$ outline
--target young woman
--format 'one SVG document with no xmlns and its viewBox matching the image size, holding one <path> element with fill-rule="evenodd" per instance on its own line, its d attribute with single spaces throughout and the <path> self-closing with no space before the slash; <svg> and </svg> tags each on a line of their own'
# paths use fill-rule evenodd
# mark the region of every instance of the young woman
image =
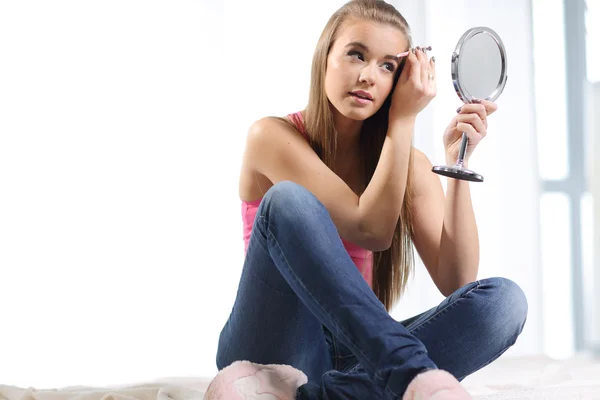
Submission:
<svg viewBox="0 0 600 400">
<path fill-rule="evenodd" d="M 479 258 L 477 229 L 467 181 L 449 179 L 446 194 L 426 155 L 411 146 L 415 119 L 436 94 L 435 63 L 420 47 L 413 48 L 407 22 L 395 8 L 381 0 L 357 0 L 348 2 L 331 17 L 320 38 L 313 59 L 309 102 L 305 110 L 280 118 L 268 117 L 255 122 L 249 130 L 240 181 L 246 257 L 235 304 L 220 337 L 217 358 L 219 373 L 208 390 L 207 399 L 455 399 L 470 398 L 458 381 L 496 359 L 514 344 L 526 321 L 527 301 L 520 287 L 504 278 L 477 280 Z M 446 298 L 439 306 L 403 322 L 395 321 L 388 313 L 403 292 L 412 267 L 413 243 L 436 286 Z M 496 110 L 496 104 L 484 100 L 460 108 L 443 135 L 448 164 L 456 160 L 462 132 L 469 134 L 468 158 L 486 133 L 488 116 Z M 406 57 L 395 56 L 410 49 Z"/>
</svg>

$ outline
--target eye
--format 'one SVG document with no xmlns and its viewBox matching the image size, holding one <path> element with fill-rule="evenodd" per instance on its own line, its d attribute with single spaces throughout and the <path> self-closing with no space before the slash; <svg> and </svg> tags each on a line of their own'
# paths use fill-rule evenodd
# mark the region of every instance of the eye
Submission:
<svg viewBox="0 0 600 400">
<path fill-rule="evenodd" d="M 350 50 L 347 54 L 348 56 L 357 58 L 361 61 L 365 60 L 364 56 L 361 52 L 354 50 Z M 385 68 L 390 72 L 394 72 L 395 70 L 395 65 L 392 63 L 387 62 L 389 63 L 384 63 Z"/>
<path fill-rule="evenodd" d="M 356 55 L 359 60 L 364 61 L 364 56 L 361 52 L 354 50 L 351 50 L 346 54 L 352 57 Z"/>
<path fill-rule="evenodd" d="M 395 70 L 395 65 L 392 63 L 385 63 L 384 65 L 387 67 L 390 72 L 394 72 Z"/>
</svg>

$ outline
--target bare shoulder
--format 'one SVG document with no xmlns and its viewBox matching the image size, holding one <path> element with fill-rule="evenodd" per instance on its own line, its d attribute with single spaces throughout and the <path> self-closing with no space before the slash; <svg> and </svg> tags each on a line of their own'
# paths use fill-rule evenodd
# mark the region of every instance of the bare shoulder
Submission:
<svg viewBox="0 0 600 400">
<path fill-rule="evenodd" d="M 282 117 L 268 116 L 255 121 L 250 126 L 247 133 L 239 185 L 240 198 L 249 200 L 259 198 L 274 184 L 273 177 L 268 171 L 274 169 L 270 166 L 281 164 L 281 160 L 291 151 L 298 151 L 297 148 L 309 147 L 307 143 L 289 120 Z"/>
<path fill-rule="evenodd" d="M 260 119 L 252 123 L 248 131 L 247 140 L 258 140 L 273 139 L 277 136 L 284 135 L 295 134 L 299 133 L 288 119 L 282 117 L 268 116 Z"/>
<path fill-rule="evenodd" d="M 288 119 L 281 117 L 268 116 L 260 119 L 251 124 L 247 133 L 246 142 L 245 157 L 253 166 L 257 166 L 260 162 L 266 158 L 278 158 L 291 151 L 295 152 L 300 151 L 300 152 L 307 151 L 310 147 L 302 135 Z"/>
</svg>

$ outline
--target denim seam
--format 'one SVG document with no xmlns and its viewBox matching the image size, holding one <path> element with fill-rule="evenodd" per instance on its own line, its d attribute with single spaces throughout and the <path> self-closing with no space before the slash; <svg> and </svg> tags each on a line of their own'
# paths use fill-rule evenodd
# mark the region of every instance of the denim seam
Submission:
<svg viewBox="0 0 600 400">
<path fill-rule="evenodd" d="M 253 278 L 259 281 L 264 285 L 278 294 L 283 296 L 287 296 L 291 297 L 295 295 L 295 294 L 286 293 L 270 285 L 262 278 L 257 274 L 249 271 L 248 269 L 246 272 L 247 273 Z M 247 252 L 246 257 L 252 257 L 252 253 L 254 253 L 255 249 L 249 247 Z M 268 246 L 262 246 L 262 240 L 261 243 L 261 247 L 268 255 Z"/>
<path fill-rule="evenodd" d="M 391 393 L 395 400 L 396 399 L 400 399 L 400 395 L 396 393 L 387 385 L 386 384 L 385 391 Z"/>
<path fill-rule="evenodd" d="M 348 375 L 355 373 L 361 366 L 361 365 L 362 364 L 358 363 L 355 365 L 349 370 L 345 373 Z"/>
<path fill-rule="evenodd" d="M 416 332 L 439 317 L 455 307 L 457 305 L 458 305 L 460 300 L 464 300 L 469 294 L 476 290 L 480 287 L 481 283 L 480 281 L 476 281 L 476 285 L 453 301 L 449 303 L 441 309 L 428 318 L 423 321 L 417 325 L 408 329 L 411 333 Z"/>
<path fill-rule="evenodd" d="M 247 273 L 254 279 L 255 279 L 261 283 L 266 287 L 279 295 L 283 296 L 292 297 L 298 297 L 293 293 L 286 293 L 276 288 L 275 288 L 266 282 L 260 277 L 256 274 L 251 272 Z"/>
<path fill-rule="evenodd" d="M 353 374 L 361 367 L 360 363 L 358 363 L 356 364 L 346 372 L 341 372 L 344 374 L 349 375 Z"/>
<path fill-rule="evenodd" d="M 303 287 L 311 298 L 315 300 L 315 302 L 322 312 L 326 314 L 330 319 L 335 324 L 336 332 L 341 332 L 347 340 L 349 336 L 338 325 L 329 313 L 320 305 L 316 299 L 308 289 L 298 277 L 296 276 L 291 268 L 287 259 L 274 235 L 268 226 L 268 221 L 267 223 L 266 229 L 270 236 L 273 240 L 284 260 L 287 266 L 288 270 L 295 280 L 297 282 Z M 359 349 L 362 357 L 369 362 L 371 369 L 375 371 L 375 377 L 382 379 L 377 372 L 372 362 L 365 356 L 363 352 Z M 267 219 L 260 215 L 260 221 L 264 222 Z M 350 340 L 347 341 L 350 342 Z"/>
<path fill-rule="evenodd" d="M 339 369 L 338 356 L 338 351 L 337 340 L 335 336 L 331 333 L 332 342 L 334 351 L 334 369 Z"/>
<path fill-rule="evenodd" d="M 353 364 L 352 368 L 345 372 L 337 370 L 331 370 L 324 373 L 329 375 L 334 374 L 338 374 L 349 375 L 354 373 L 362 366 L 360 365 L 362 364 L 358 363 L 354 365 Z"/>
<path fill-rule="evenodd" d="M 353 357 L 355 357 L 354 354 L 349 354 L 351 355 L 346 355 L 342 356 L 338 355 L 334 356 L 338 359 L 342 359 L 341 360 Z"/>
</svg>

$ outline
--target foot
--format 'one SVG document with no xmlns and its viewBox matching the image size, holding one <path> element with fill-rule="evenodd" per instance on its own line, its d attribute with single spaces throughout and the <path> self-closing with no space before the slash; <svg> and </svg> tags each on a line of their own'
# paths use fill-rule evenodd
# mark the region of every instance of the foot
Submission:
<svg viewBox="0 0 600 400">
<path fill-rule="evenodd" d="M 430 370 L 416 376 L 408 386 L 402 400 L 471 400 L 472 398 L 466 390 L 465 390 L 454 376 L 447 372 L 442 370 Z"/>
<path fill-rule="evenodd" d="M 288 365 L 265 365 L 257 364 L 246 361 L 236 361 L 219 372 L 209 385 L 204 400 L 294 400 L 296 396 L 296 389 L 307 382 L 306 374 Z"/>
</svg>

